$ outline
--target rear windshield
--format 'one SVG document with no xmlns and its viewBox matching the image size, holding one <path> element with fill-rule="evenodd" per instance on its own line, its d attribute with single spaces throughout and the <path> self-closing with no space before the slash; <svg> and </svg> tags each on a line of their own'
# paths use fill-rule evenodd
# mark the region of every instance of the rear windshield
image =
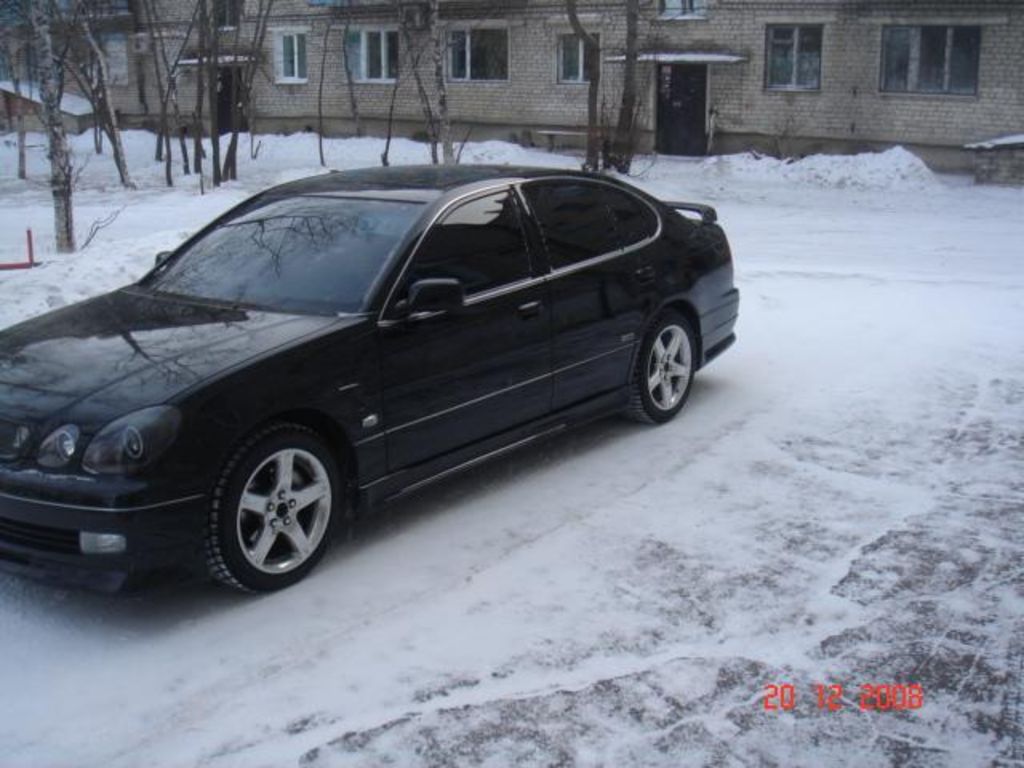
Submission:
<svg viewBox="0 0 1024 768">
<path fill-rule="evenodd" d="M 374 281 L 405 234 L 423 211 L 421 203 L 330 197 L 298 197 L 270 201 L 226 221 L 174 255 L 166 267 L 149 278 L 145 286 L 157 291 L 279 311 L 312 314 L 354 313 L 363 310 Z"/>
</svg>

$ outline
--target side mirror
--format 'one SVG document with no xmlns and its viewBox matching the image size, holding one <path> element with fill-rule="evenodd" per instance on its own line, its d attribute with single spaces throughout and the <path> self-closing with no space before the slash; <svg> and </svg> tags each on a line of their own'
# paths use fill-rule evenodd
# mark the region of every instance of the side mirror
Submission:
<svg viewBox="0 0 1024 768">
<path fill-rule="evenodd" d="M 173 253 L 170 251 L 163 251 L 157 253 L 154 260 L 154 266 L 158 267 L 165 263 L 170 257 Z"/>
<path fill-rule="evenodd" d="M 412 320 L 419 313 L 450 312 L 461 309 L 464 305 L 464 289 L 462 284 L 459 280 L 452 278 L 432 278 L 417 281 L 410 286 L 407 307 L 408 315 Z"/>
</svg>

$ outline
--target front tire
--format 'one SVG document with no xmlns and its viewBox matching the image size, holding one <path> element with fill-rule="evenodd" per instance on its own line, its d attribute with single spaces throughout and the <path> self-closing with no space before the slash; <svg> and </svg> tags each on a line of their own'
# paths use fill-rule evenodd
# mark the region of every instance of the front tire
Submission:
<svg viewBox="0 0 1024 768">
<path fill-rule="evenodd" d="M 317 563 L 327 549 L 332 521 L 338 519 L 343 502 L 344 490 L 336 462 L 329 448 L 315 432 L 299 425 L 276 424 L 253 435 L 238 448 L 226 464 L 215 487 L 206 534 L 205 546 L 208 569 L 215 579 L 236 589 L 253 592 L 273 591 L 287 587 L 302 579 Z"/>
<path fill-rule="evenodd" d="M 627 414 L 634 420 L 650 424 L 664 423 L 672 419 L 683 407 L 689 396 L 696 367 L 696 351 L 695 334 L 688 321 L 678 312 L 667 310 L 657 317 L 645 338 L 636 361 L 631 384 L 631 396 Z"/>
</svg>

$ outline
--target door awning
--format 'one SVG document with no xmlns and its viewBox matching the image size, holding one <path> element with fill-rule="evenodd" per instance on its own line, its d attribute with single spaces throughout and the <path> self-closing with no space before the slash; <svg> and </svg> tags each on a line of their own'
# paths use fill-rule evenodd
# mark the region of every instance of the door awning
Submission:
<svg viewBox="0 0 1024 768">
<path fill-rule="evenodd" d="M 732 64 L 746 61 L 745 57 L 727 53 L 680 51 L 649 51 L 638 54 L 638 62 L 676 63 Z M 604 58 L 608 62 L 625 62 L 625 55 L 617 55 Z"/>
</svg>

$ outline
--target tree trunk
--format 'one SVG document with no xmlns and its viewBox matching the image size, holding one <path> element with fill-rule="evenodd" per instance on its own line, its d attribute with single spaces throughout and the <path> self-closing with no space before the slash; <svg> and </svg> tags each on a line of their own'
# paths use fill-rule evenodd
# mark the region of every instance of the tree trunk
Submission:
<svg viewBox="0 0 1024 768">
<path fill-rule="evenodd" d="M 437 91 L 438 119 L 438 137 L 441 143 L 443 160 L 446 165 L 455 164 L 456 160 L 452 137 L 452 129 L 448 106 L 448 97 L 444 69 L 444 58 L 446 48 L 444 38 L 444 30 L 440 27 L 439 12 L 439 0 L 430 0 L 430 31 L 432 43 L 432 55 L 434 67 L 435 85 Z"/>
<path fill-rule="evenodd" d="M 623 89 L 616 130 L 608 163 L 621 173 L 628 173 L 631 165 L 635 149 L 634 132 L 637 107 L 637 79 L 639 0 L 626 0 L 626 42 Z"/>
<path fill-rule="evenodd" d="M 393 85 L 389 107 L 386 132 L 386 139 L 384 149 L 381 155 L 381 160 L 382 166 L 389 167 L 389 155 L 393 134 L 394 115 L 400 81 L 400 72 Z"/>
<path fill-rule="evenodd" d="M 202 143 L 203 130 L 202 119 L 205 83 L 205 52 L 206 48 L 205 33 L 205 13 L 199 23 L 199 47 L 197 52 L 196 81 L 196 102 L 193 117 L 193 165 L 195 173 L 202 175 L 202 159 L 204 153 Z"/>
<path fill-rule="evenodd" d="M 220 79 L 219 61 L 220 57 L 220 35 L 211 1 L 209 7 L 206 0 L 200 0 L 203 4 L 201 11 L 201 20 L 206 30 L 209 54 L 207 58 L 208 70 L 207 83 L 209 106 L 209 115 L 211 150 L 211 166 L 213 187 L 217 187 L 221 185 L 219 104 L 220 90 L 223 85 Z"/>
<path fill-rule="evenodd" d="M 323 98 L 329 37 L 333 26 L 334 17 L 329 15 L 324 33 L 322 49 L 322 56 L 320 66 L 317 98 L 318 138 L 318 147 L 320 166 L 326 167 L 324 148 L 324 127 Z M 346 43 L 343 41 L 342 54 L 348 71 Z M 343 34 L 343 40 L 347 40 L 348 24 Z"/>
<path fill-rule="evenodd" d="M 75 241 L 72 199 L 72 168 L 67 140 L 60 109 L 61 95 L 58 84 L 57 65 L 55 61 L 51 33 L 52 11 L 50 5 L 42 2 L 31 2 L 31 22 L 35 38 L 42 119 L 48 138 L 48 153 L 51 169 L 50 183 L 54 207 L 56 245 L 58 252 L 69 253 L 75 251 Z"/>
<path fill-rule="evenodd" d="M 15 118 L 17 134 L 18 168 L 18 178 L 22 180 L 27 179 L 26 135 L 25 124 L 24 117 L 20 108 Z"/>
<path fill-rule="evenodd" d="M 348 39 L 351 26 L 351 5 L 348 6 L 342 41 L 342 58 L 346 76 L 347 90 L 355 134 L 358 138 L 363 135 L 361 120 L 353 75 L 348 56 Z"/>
<path fill-rule="evenodd" d="M 586 31 L 579 19 L 576 0 L 567 0 L 567 9 L 570 23 L 575 35 L 583 41 L 586 58 L 586 72 L 589 82 L 587 104 L 587 131 L 585 160 L 583 166 L 583 171 L 598 171 L 600 159 L 601 135 L 599 121 L 600 59 L 600 48 L 598 39 Z"/>
</svg>

